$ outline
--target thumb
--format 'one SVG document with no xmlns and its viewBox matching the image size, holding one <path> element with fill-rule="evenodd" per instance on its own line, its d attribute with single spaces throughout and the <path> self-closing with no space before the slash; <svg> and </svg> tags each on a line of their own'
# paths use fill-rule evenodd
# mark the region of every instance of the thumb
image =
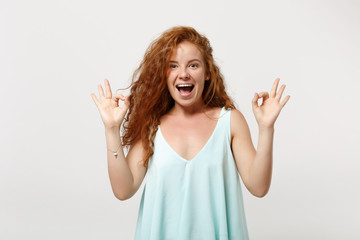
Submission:
<svg viewBox="0 0 360 240">
<path fill-rule="evenodd" d="M 130 105 L 130 99 L 131 95 L 127 95 L 129 96 L 124 97 L 124 103 L 126 106 L 127 107 L 131 106 Z"/>
<path fill-rule="evenodd" d="M 117 104 L 121 98 L 122 100 L 123 98 L 124 97 L 120 94 L 115 94 L 112 96 L 112 100 L 116 102 Z"/>
<path fill-rule="evenodd" d="M 130 96 L 131 95 L 125 96 L 122 94 L 115 94 L 114 96 L 113 94 L 113 99 L 116 99 L 117 103 L 120 100 L 124 102 L 125 107 L 128 108 L 130 105 Z"/>
<path fill-rule="evenodd" d="M 253 110 L 257 108 L 258 106 L 258 102 L 257 102 L 259 98 L 259 95 L 256 93 L 255 93 L 253 98 L 252 101 L 252 106 Z"/>
</svg>

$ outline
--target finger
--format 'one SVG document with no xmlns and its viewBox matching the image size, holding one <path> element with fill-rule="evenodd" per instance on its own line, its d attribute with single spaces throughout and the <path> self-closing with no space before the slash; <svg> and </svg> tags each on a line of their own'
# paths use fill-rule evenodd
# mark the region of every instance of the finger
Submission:
<svg viewBox="0 0 360 240">
<path fill-rule="evenodd" d="M 106 92 L 106 98 L 112 98 L 112 94 L 110 84 L 108 80 L 106 79 L 104 79 Z"/>
<path fill-rule="evenodd" d="M 263 98 L 263 102 L 267 99 L 269 98 L 269 93 L 267 92 L 262 92 L 260 93 L 259 94 L 259 98 Z"/>
<path fill-rule="evenodd" d="M 122 94 L 115 94 L 113 98 L 116 97 L 116 98 L 121 100 L 125 103 L 123 104 L 126 105 L 127 109 L 130 105 L 130 95 L 126 96 L 125 96 Z"/>
<path fill-rule="evenodd" d="M 283 105 L 281 106 L 284 107 L 286 103 L 287 103 L 290 98 L 290 95 L 286 96 L 288 97 L 284 97 L 286 98 L 279 104 Z"/>
<path fill-rule="evenodd" d="M 101 103 L 99 101 L 93 92 L 92 94 L 91 92 L 91 96 L 97 107 L 99 108 Z"/>
<path fill-rule="evenodd" d="M 253 109 L 257 108 L 258 106 L 258 102 L 257 102 L 259 98 L 259 96 L 256 92 L 252 100 L 252 105 Z"/>
<path fill-rule="evenodd" d="M 131 95 L 129 95 L 125 97 L 125 101 L 124 103 L 128 108 L 130 105 L 130 99 Z"/>
<path fill-rule="evenodd" d="M 98 85 L 98 89 L 100 97 L 100 100 L 102 100 L 106 97 L 105 96 L 103 89 L 101 85 Z"/>
<path fill-rule="evenodd" d="M 121 94 L 115 94 L 112 96 L 112 100 L 116 102 L 118 105 L 119 101 L 120 100 L 124 101 L 124 96 Z"/>
<path fill-rule="evenodd" d="M 270 94 L 270 97 L 275 97 L 276 95 L 276 93 L 279 81 L 280 81 L 280 78 L 276 78 L 276 79 L 273 84 Z"/>
<path fill-rule="evenodd" d="M 283 93 L 286 86 L 284 83 L 280 88 L 278 92 L 279 93 L 277 93 L 275 98 L 280 101 L 281 98 Z"/>
</svg>

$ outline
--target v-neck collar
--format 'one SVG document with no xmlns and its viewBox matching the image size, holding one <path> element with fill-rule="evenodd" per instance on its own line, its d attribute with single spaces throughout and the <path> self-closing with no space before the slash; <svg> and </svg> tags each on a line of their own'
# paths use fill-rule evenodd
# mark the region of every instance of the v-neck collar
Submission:
<svg viewBox="0 0 360 240">
<path fill-rule="evenodd" d="M 159 124 L 158 131 L 161 137 L 169 149 L 181 160 L 187 162 L 185 163 L 190 163 L 194 161 L 204 150 L 212 139 L 216 132 L 218 128 L 220 120 L 224 111 L 225 107 L 223 107 L 220 112 L 215 128 L 210 136 L 204 145 L 201 149 L 192 159 L 188 160 L 179 155 L 170 145 L 166 140 L 161 131 L 161 128 Z"/>
</svg>

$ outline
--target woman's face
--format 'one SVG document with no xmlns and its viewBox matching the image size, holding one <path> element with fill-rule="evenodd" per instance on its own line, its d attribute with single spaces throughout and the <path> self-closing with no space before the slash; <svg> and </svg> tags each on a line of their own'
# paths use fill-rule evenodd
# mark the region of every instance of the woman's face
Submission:
<svg viewBox="0 0 360 240">
<path fill-rule="evenodd" d="M 204 87 L 205 81 L 209 79 L 209 77 L 205 70 L 205 64 L 202 56 L 200 52 L 195 45 L 187 41 L 184 41 L 179 44 L 173 51 L 171 55 L 167 73 L 167 83 L 168 89 L 170 93 L 176 104 L 186 107 L 194 106 L 197 104 L 203 104 L 202 94 Z"/>
</svg>

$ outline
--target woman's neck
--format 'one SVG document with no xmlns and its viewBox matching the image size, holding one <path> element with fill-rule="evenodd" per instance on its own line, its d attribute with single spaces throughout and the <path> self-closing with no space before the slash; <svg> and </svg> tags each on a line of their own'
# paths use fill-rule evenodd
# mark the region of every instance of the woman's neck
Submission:
<svg viewBox="0 0 360 240">
<path fill-rule="evenodd" d="M 179 104 L 175 103 L 175 104 L 171 110 L 170 108 L 169 114 L 172 115 L 176 115 L 186 117 L 190 117 L 197 114 L 205 112 L 208 108 L 203 102 L 202 103 L 194 105 L 188 106 L 183 106 Z"/>
</svg>

